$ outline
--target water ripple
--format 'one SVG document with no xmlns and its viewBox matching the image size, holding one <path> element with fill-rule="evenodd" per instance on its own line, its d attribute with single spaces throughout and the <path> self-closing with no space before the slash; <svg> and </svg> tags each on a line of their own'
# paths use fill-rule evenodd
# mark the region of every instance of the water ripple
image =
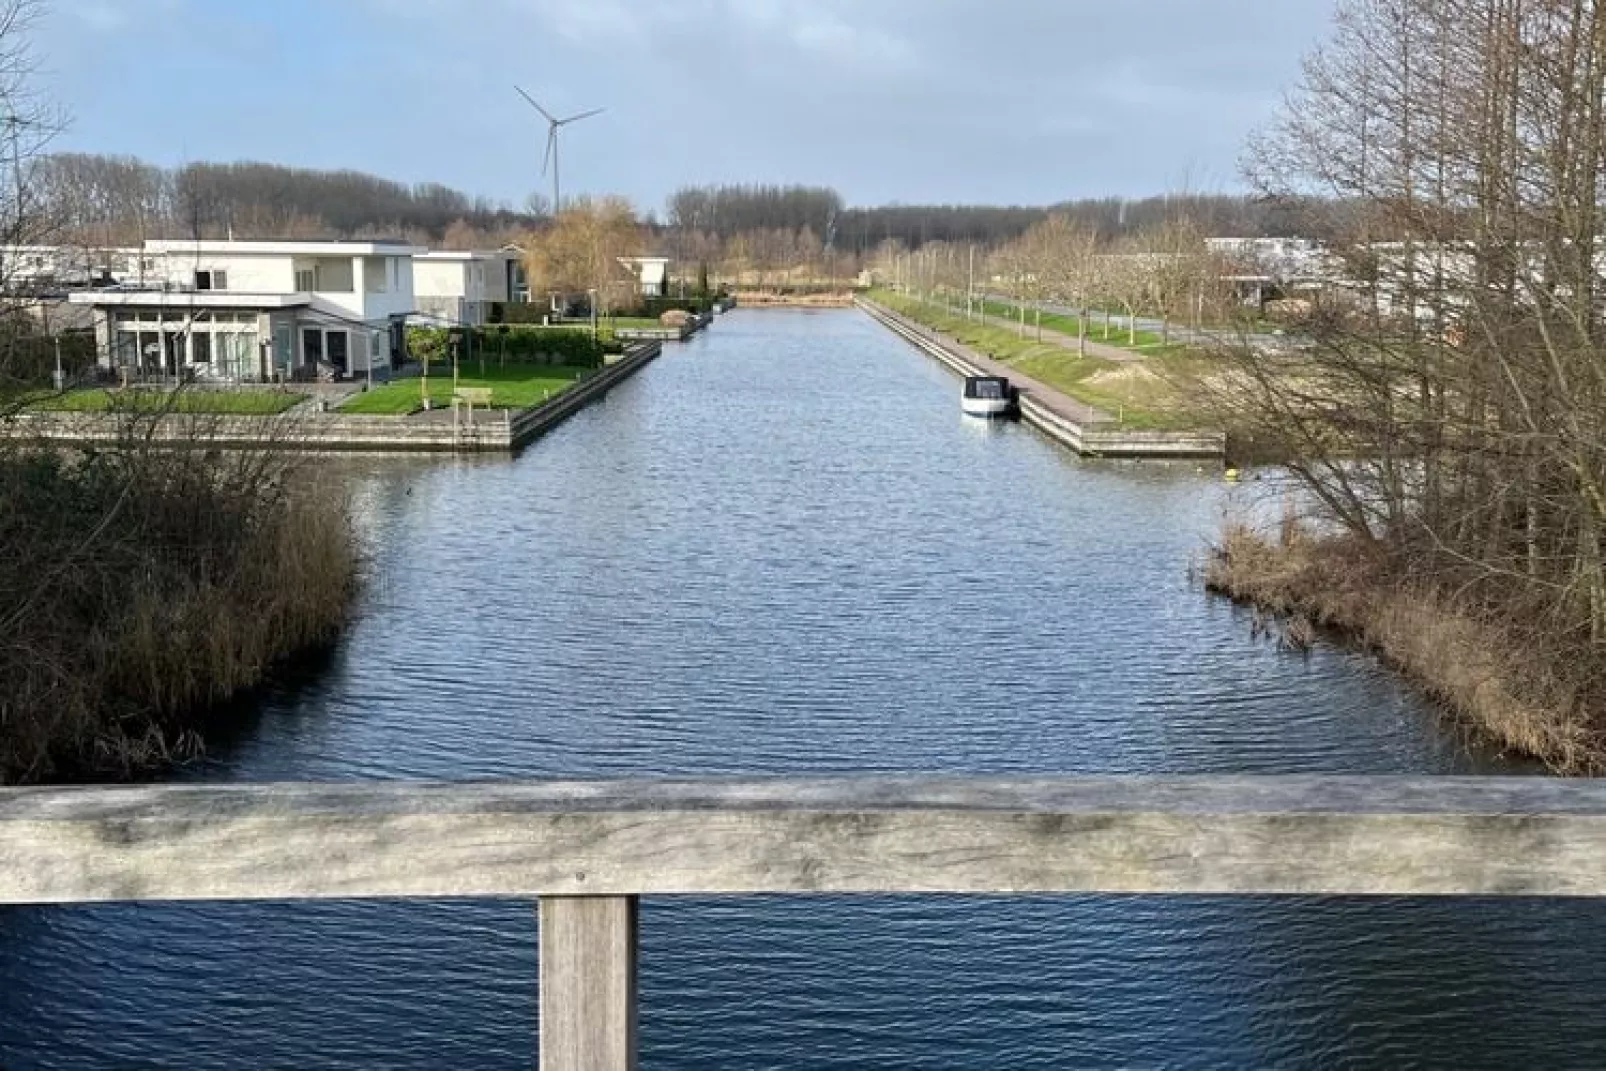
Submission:
<svg viewBox="0 0 1606 1071">
<path fill-rule="evenodd" d="M 867 771 L 1440 773 L 1486 768 L 1423 702 L 1365 657 L 1324 647 L 1299 656 L 1251 638 L 1243 612 L 1200 596 L 1184 572 L 1220 519 L 1221 486 L 1188 466 L 1081 463 L 1021 427 L 979 425 L 958 415 L 955 381 L 856 313 L 736 313 L 570 421 L 517 461 L 392 459 L 349 461 L 376 574 L 355 629 L 325 666 L 277 682 L 195 776 L 247 780 Z M 1600 914 L 1592 904 L 1188 898 L 745 898 L 648 901 L 642 915 L 643 1066 L 654 1068 L 1600 1067 L 1606 1046 L 1594 1013 L 1606 986 Z M 528 904 L 337 903 L 10 910 L 0 914 L 0 1068 L 528 1067 L 535 1042 L 536 922 Z"/>
</svg>

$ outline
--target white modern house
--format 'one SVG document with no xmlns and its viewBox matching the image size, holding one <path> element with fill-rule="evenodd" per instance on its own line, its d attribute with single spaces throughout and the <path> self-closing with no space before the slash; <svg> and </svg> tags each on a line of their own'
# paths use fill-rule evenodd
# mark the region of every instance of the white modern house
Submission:
<svg viewBox="0 0 1606 1071">
<path fill-rule="evenodd" d="M 361 376 L 405 359 L 405 321 L 415 310 L 413 258 L 426 250 L 403 243 L 386 241 L 291 241 L 151 240 L 141 249 L 141 278 L 136 282 L 71 293 L 69 302 L 91 308 L 102 365 L 133 377 L 190 374 L 209 379 L 257 381 Z"/>
<path fill-rule="evenodd" d="M 634 273 L 638 283 L 638 292 L 641 297 L 663 297 L 667 292 L 669 257 L 661 256 L 632 256 L 618 258 L 620 264 Z"/>
<path fill-rule="evenodd" d="M 481 325 L 494 321 L 494 307 L 514 300 L 519 253 L 503 249 L 495 251 L 426 251 L 413 256 L 413 265 L 416 306 L 418 321 L 450 325 Z"/>
</svg>

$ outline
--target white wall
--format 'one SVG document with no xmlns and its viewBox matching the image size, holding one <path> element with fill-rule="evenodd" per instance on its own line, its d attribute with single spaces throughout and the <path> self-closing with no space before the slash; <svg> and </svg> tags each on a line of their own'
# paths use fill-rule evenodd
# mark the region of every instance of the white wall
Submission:
<svg viewBox="0 0 1606 1071">
<path fill-rule="evenodd" d="M 146 279 L 147 283 L 164 281 L 175 288 L 188 288 L 194 286 L 196 270 L 227 272 L 227 290 L 233 292 L 264 294 L 286 294 L 294 292 L 293 258 L 286 255 L 248 255 L 168 252 L 155 258 L 156 280 Z"/>
<path fill-rule="evenodd" d="M 226 254 L 171 252 L 155 257 L 155 278 L 147 278 L 146 283 L 184 289 L 194 287 L 196 271 L 223 271 L 228 274 L 226 292 L 245 294 L 295 294 L 295 268 L 318 261 L 333 265 L 340 285 L 346 285 L 346 272 L 350 274 L 350 290 L 314 291 L 316 297 L 338 314 L 366 322 L 383 321 L 393 315 L 403 315 L 414 311 L 414 284 L 413 261 L 409 255 L 332 257 L 321 255 L 299 257 L 288 253 Z M 382 273 L 383 290 L 372 290 L 369 276 L 376 271 Z"/>
<path fill-rule="evenodd" d="M 467 276 L 470 262 L 457 260 L 441 260 L 425 258 L 412 258 L 415 293 L 421 297 L 438 298 L 463 298 L 469 296 Z"/>
</svg>

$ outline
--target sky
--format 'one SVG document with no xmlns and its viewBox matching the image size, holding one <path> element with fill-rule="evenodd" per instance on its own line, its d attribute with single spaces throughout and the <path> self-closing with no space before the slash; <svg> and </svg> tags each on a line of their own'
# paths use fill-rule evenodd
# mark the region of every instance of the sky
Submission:
<svg viewBox="0 0 1606 1071">
<path fill-rule="evenodd" d="M 1246 136 L 1273 117 L 1306 52 L 1325 38 L 1335 0 L 53 0 L 35 34 L 42 89 L 69 117 L 55 149 L 135 155 L 155 163 L 248 160 L 367 171 L 405 182 L 437 182 L 516 205 L 550 184 L 540 174 L 546 124 L 513 90 L 517 83 L 559 116 L 599 107 L 606 112 L 566 128 L 561 141 L 563 195 L 617 193 L 655 211 L 680 186 L 712 182 L 806 183 L 834 186 L 850 204 L 919 203 L 1044 204 L 1077 197 L 1230 192 L 1241 188 L 1238 164 Z"/>
</svg>

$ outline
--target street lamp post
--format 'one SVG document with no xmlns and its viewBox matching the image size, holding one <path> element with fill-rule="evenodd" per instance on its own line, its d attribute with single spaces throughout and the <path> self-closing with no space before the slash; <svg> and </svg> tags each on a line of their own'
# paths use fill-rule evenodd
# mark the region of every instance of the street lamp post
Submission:
<svg viewBox="0 0 1606 1071">
<path fill-rule="evenodd" d="M 589 307 L 592 331 L 594 339 L 598 334 L 598 311 L 597 306 L 598 292 L 597 288 L 588 288 L 589 302 Z"/>
</svg>

